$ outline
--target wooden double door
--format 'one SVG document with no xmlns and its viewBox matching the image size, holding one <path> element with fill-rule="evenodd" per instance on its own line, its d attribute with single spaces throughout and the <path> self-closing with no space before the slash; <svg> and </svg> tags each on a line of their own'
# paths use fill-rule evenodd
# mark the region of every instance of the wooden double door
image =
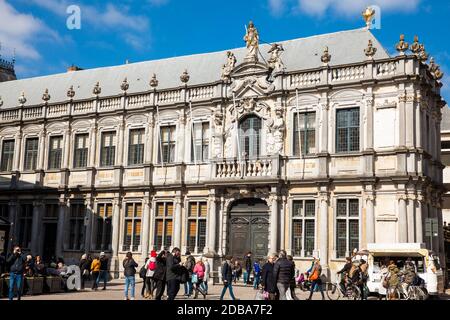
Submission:
<svg viewBox="0 0 450 320">
<path fill-rule="evenodd" d="M 244 199 L 236 201 L 232 206 L 229 213 L 230 217 L 229 222 L 229 254 L 238 259 L 242 259 L 248 251 L 252 252 L 254 258 L 264 258 L 268 253 L 269 229 L 269 209 L 266 203 L 260 199 L 250 198 L 252 199 Z"/>
</svg>

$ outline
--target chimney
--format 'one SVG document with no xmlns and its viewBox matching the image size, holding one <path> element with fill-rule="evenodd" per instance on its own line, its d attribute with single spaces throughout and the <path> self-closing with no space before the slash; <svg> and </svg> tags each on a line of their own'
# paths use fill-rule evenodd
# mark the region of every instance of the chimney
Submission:
<svg viewBox="0 0 450 320">
<path fill-rule="evenodd" d="M 83 69 L 79 67 L 72 64 L 71 66 L 67 68 L 67 72 L 71 72 L 83 70 Z"/>
</svg>

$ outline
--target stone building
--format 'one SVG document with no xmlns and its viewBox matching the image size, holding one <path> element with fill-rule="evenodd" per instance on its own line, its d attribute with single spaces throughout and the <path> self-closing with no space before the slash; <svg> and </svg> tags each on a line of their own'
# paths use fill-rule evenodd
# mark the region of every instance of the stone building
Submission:
<svg viewBox="0 0 450 320">
<path fill-rule="evenodd" d="M 106 251 L 112 258 L 111 271 L 118 274 L 124 254 L 130 250 L 142 260 L 151 249 L 179 247 L 211 258 L 216 268 L 225 254 L 241 257 L 250 249 L 258 258 L 284 247 L 294 258 L 299 268 L 306 269 L 313 256 L 319 257 L 327 273 L 333 275 L 354 248 L 364 249 L 368 243 L 424 242 L 423 219 L 436 216 L 442 226 L 441 197 L 444 191 L 440 155 L 441 109 L 445 104 L 440 95 L 439 67 L 427 63 L 426 53 L 416 40 L 410 47 L 401 39 L 397 46 L 400 55 L 391 57 L 369 30 L 365 28 L 285 41 L 271 45 L 260 45 L 257 28 L 250 24 L 245 38 L 246 48 L 66 73 L 0 83 L 0 166 L 0 215 L 14 223 L 11 232 L 13 242 L 47 258 L 53 255 L 79 259 L 82 253 Z M 443 255 L 443 237 L 441 233 L 432 247 Z"/>
</svg>

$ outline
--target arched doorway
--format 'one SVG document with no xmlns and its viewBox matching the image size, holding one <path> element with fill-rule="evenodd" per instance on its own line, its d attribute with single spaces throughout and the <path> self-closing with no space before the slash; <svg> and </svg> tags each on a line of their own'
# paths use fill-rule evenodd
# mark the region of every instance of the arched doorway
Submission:
<svg viewBox="0 0 450 320">
<path fill-rule="evenodd" d="M 229 254 L 235 257 L 242 259 L 247 252 L 250 250 L 255 258 L 262 258 L 267 255 L 268 251 L 269 223 L 269 209 L 265 201 L 255 198 L 253 198 L 236 200 L 231 206 L 229 223 L 230 227 L 229 240 Z"/>
<path fill-rule="evenodd" d="M 239 131 L 241 148 L 241 152 L 245 152 L 246 156 L 251 159 L 259 158 L 261 150 L 261 137 L 262 121 L 258 116 L 254 115 L 249 115 L 242 119 L 239 124 Z"/>
</svg>

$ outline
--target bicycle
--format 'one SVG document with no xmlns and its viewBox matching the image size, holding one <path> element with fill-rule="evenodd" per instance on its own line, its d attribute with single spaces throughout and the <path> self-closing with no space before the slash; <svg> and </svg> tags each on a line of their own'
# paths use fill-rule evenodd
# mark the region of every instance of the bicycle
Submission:
<svg viewBox="0 0 450 320">
<path fill-rule="evenodd" d="M 327 296 L 329 300 L 339 300 L 341 296 L 350 300 L 357 300 L 361 298 L 361 292 L 358 286 L 350 281 L 344 288 L 342 288 L 339 277 L 337 277 L 336 283 L 326 282 L 324 284 Z"/>
</svg>

